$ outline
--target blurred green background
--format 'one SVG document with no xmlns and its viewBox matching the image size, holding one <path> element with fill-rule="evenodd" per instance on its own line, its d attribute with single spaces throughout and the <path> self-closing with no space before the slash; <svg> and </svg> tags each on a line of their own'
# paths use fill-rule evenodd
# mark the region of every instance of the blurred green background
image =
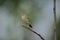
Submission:
<svg viewBox="0 0 60 40">
<path fill-rule="evenodd" d="M 0 0 L 0 40 L 41 40 L 37 35 L 26 29 L 22 27 L 22 22 L 21 15 L 23 11 L 25 11 L 29 18 L 32 24 L 33 28 L 31 28 L 40 34 L 46 39 L 44 40 L 53 40 L 54 36 L 53 37 L 54 31 L 53 32 L 54 27 L 54 20 L 53 7 L 53 0 Z M 55 1 L 57 2 L 56 10 L 57 12 L 56 17 L 57 15 L 57 24 L 56 22 L 57 26 L 57 40 L 60 40 L 60 31 L 59 33 L 60 29 L 60 0 Z"/>
</svg>

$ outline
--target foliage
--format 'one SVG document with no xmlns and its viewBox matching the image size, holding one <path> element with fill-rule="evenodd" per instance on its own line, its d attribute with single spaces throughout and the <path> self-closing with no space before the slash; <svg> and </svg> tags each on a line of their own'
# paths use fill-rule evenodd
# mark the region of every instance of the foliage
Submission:
<svg viewBox="0 0 60 40">
<path fill-rule="evenodd" d="M 7 0 L 0 0 L 0 6 L 4 4 L 3 3 Z"/>
<path fill-rule="evenodd" d="M 57 40 L 60 40 L 60 18 L 57 23 Z"/>
</svg>

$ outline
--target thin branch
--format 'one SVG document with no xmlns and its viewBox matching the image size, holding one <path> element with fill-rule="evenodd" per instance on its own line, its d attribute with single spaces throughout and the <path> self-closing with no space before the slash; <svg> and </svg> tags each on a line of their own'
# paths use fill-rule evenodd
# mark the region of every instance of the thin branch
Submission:
<svg viewBox="0 0 60 40">
<path fill-rule="evenodd" d="M 57 40 L 56 35 L 56 0 L 54 0 L 54 9 L 53 7 L 54 15 L 54 40 Z"/>
<path fill-rule="evenodd" d="M 42 36 L 30 28 L 23 25 L 22 24 L 23 27 L 29 30 L 37 35 L 43 40 L 45 40 Z"/>
</svg>

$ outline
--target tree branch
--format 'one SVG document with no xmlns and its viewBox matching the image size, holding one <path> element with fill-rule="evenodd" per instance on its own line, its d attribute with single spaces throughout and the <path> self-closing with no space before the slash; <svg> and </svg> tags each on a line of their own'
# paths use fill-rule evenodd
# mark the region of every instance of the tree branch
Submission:
<svg viewBox="0 0 60 40">
<path fill-rule="evenodd" d="M 56 0 L 54 0 L 54 9 L 53 7 L 54 15 L 54 40 L 57 40 L 56 35 Z"/>
<path fill-rule="evenodd" d="M 42 36 L 30 28 L 23 25 L 22 24 L 23 27 L 29 30 L 37 35 L 43 40 L 45 40 Z"/>
</svg>

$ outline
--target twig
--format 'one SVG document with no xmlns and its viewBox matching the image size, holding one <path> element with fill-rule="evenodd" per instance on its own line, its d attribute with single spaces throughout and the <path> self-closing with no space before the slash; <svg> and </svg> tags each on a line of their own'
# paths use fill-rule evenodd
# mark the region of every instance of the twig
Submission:
<svg viewBox="0 0 60 40">
<path fill-rule="evenodd" d="M 42 36 L 30 28 L 23 25 L 22 24 L 23 27 L 29 30 L 37 35 L 43 40 L 45 40 Z"/>
<path fill-rule="evenodd" d="M 54 9 L 53 7 L 54 15 L 54 40 L 57 40 L 56 35 L 56 0 L 54 0 Z"/>
</svg>

